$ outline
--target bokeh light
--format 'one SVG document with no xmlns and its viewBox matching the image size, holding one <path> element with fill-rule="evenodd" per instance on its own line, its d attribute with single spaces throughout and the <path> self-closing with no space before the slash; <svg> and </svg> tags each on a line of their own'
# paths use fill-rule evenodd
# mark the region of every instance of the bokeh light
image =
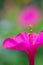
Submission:
<svg viewBox="0 0 43 65">
<path fill-rule="evenodd" d="M 24 27 L 26 27 L 30 25 L 31 23 L 33 25 L 39 22 L 41 18 L 41 13 L 39 9 L 34 5 L 35 6 L 27 6 L 22 9 L 18 15 L 18 19 L 17 19 L 19 26 Z"/>
</svg>

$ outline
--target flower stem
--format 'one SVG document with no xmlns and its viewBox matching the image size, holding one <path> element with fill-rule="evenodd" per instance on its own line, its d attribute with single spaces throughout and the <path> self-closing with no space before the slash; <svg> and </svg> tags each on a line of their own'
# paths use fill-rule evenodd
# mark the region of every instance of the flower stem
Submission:
<svg viewBox="0 0 43 65">
<path fill-rule="evenodd" d="M 34 54 L 30 55 L 28 55 L 28 59 L 29 65 L 34 65 Z"/>
</svg>

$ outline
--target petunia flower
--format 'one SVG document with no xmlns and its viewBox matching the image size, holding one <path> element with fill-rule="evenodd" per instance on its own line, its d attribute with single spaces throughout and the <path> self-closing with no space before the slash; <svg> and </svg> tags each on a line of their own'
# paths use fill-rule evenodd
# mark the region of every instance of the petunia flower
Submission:
<svg viewBox="0 0 43 65">
<path fill-rule="evenodd" d="M 17 50 L 24 51 L 25 52 L 27 56 L 29 61 L 29 65 L 34 65 L 34 58 L 37 48 L 41 46 L 42 44 L 43 46 L 43 31 L 41 31 L 41 32 L 37 34 L 37 33 L 32 32 L 32 29 L 30 27 L 30 33 L 24 32 L 22 32 L 18 34 L 13 37 L 5 39 L 3 43 L 2 47 L 8 49 Z"/>
<path fill-rule="evenodd" d="M 40 20 L 41 14 L 39 9 L 35 6 L 29 6 L 25 7 L 22 9 L 20 11 L 17 18 L 18 24 L 20 27 L 26 27 L 30 24 L 34 25 L 35 24 L 39 22 Z"/>
</svg>

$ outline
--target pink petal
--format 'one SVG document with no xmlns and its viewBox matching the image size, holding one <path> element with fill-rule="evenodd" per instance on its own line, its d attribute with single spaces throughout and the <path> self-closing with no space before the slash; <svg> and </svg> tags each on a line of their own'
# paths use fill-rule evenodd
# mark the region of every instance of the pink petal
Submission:
<svg viewBox="0 0 43 65">
<path fill-rule="evenodd" d="M 42 45 L 43 45 L 43 31 L 41 31 L 38 35 L 36 40 L 35 45 L 38 47 Z"/>
<path fill-rule="evenodd" d="M 8 38 L 4 40 L 3 45 L 2 47 L 5 48 L 9 49 L 14 47 L 17 43 L 16 41 L 11 38 Z M 14 43 L 15 43 L 15 44 L 14 45 Z"/>
<path fill-rule="evenodd" d="M 11 49 L 18 50 L 25 50 L 28 46 L 29 48 L 29 43 L 27 35 L 27 33 L 19 33 L 19 34 L 11 38 L 4 39 L 6 40 L 3 42 L 3 48 Z"/>
<path fill-rule="evenodd" d="M 33 43 L 32 44 L 34 45 L 36 41 L 38 34 L 34 33 L 32 34 L 33 36 Z"/>
<path fill-rule="evenodd" d="M 31 33 L 27 36 L 29 37 L 28 40 L 30 45 L 34 45 L 37 37 L 39 35 L 37 34 L 33 32 L 34 33 Z"/>
<path fill-rule="evenodd" d="M 35 51 L 35 42 L 37 38 L 38 34 L 37 34 L 33 32 L 33 34 L 32 32 L 29 36 L 29 46 L 31 47 L 28 48 L 31 52 Z M 30 48 L 31 49 L 29 49 L 29 48 Z"/>
</svg>

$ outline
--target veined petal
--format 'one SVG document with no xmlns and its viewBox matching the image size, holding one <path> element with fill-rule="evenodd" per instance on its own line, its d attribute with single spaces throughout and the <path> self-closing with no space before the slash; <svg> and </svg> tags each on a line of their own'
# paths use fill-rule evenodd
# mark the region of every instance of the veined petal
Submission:
<svg viewBox="0 0 43 65">
<path fill-rule="evenodd" d="M 41 31 L 38 35 L 36 41 L 35 40 L 35 45 L 38 47 L 42 45 L 43 45 L 43 31 Z"/>
<path fill-rule="evenodd" d="M 14 47 L 17 43 L 17 41 L 16 41 L 11 38 L 6 38 L 3 43 L 3 46 L 1 47 L 9 49 Z"/>
<path fill-rule="evenodd" d="M 33 41 L 32 45 L 34 45 L 36 41 L 38 34 L 36 33 L 31 34 L 33 35 L 32 38 L 33 36 Z"/>
<path fill-rule="evenodd" d="M 3 48 L 11 49 L 18 50 L 24 50 L 28 47 L 26 46 L 29 46 L 28 42 L 29 44 L 28 40 L 27 33 L 19 33 L 19 34 L 13 37 L 5 39 L 5 41 L 3 43 Z"/>
<path fill-rule="evenodd" d="M 29 42 L 29 37 L 28 33 L 25 32 L 23 33 L 24 32 L 20 33 L 17 35 L 13 37 L 12 36 L 13 40 L 15 40 L 19 43 L 25 43 L 25 46 L 28 47 L 29 47 L 30 43 Z"/>
</svg>

